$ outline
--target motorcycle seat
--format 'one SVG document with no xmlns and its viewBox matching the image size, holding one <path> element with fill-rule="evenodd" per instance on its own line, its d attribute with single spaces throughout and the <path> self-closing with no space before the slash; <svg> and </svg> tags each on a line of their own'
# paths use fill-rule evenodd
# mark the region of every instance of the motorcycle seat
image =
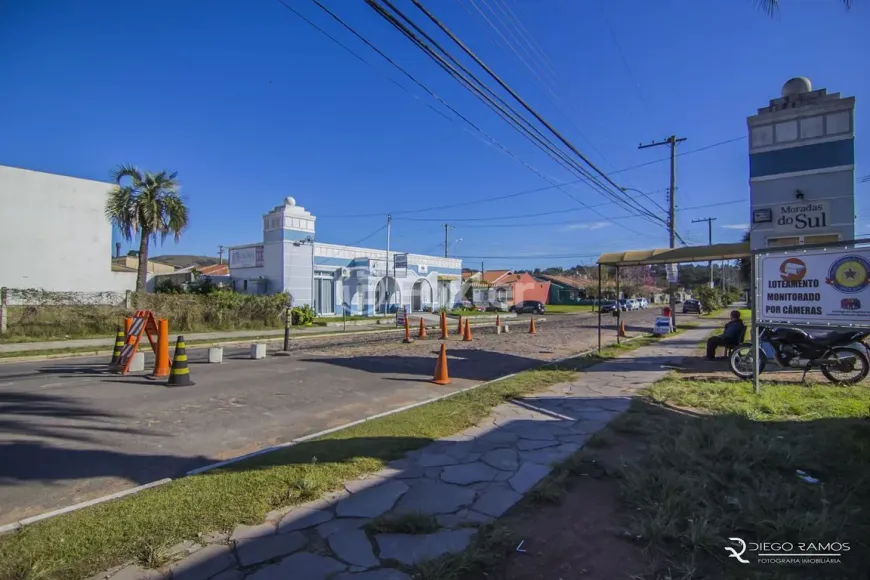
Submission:
<svg viewBox="0 0 870 580">
<path fill-rule="evenodd" d="M 855 334 L 853 331 L 820 331 L 816 332 L 809 332 L 808 335 L 813 342 L 819 344 L 831 344 L 843 341 L 846 341 Z"/>
</svg>

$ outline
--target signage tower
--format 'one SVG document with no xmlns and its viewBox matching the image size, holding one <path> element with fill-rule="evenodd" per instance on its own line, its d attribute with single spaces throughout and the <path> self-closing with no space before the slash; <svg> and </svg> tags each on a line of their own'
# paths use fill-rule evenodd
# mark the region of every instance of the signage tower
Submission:
<svg viewBox="0 0 870 580">
<path fill-rule="evenodd" d="M 854 97 L 840 97 L 839 93 L 827 94 L 825 89 L 813 89 L 809 78 L 800 77 L 791 79 L 784 84 L 781 97 L 770 100 L 769 104 L 747 119 L 749 134 L 751 223 L 750 243 L 753 250 L 757 249 L 834 242 L 854 239 L 855 227 L 854 186 Z"/>
</svg>

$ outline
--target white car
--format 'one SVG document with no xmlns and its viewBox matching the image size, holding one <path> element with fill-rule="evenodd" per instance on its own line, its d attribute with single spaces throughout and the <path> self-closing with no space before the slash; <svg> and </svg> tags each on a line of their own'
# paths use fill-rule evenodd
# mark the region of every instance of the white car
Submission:
<svg viewBox="0 0 870 580">
<path fill-rule="evenodd" d="M 645 298 L 639 298 L 637 300 L 641 309 L 647 309 L 649 305 L 648 300 Z"/>
<path fill-rule="evenodd" d="M 638 310 L 641 308 L 641 307 L 638 300 L 633 298 L 631 299 L 627 299 L 626 304 L 627 302 L 627 309 L 631 311 Z"/>
</svg>

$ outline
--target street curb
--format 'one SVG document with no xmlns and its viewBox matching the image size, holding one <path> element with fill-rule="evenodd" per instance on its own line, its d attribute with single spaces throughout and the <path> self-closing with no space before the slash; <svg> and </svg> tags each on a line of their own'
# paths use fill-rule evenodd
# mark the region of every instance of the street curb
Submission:
<svg viewBox="0 0 870 580">
<path fill-rule="evenodd" d="M 37 362 L 47 360 L 58 360 L 112 355 L 112 349 L 69 353 L 60 352 L 55 354 L 44 355 L 0 357 L 0 365 L 25 362 Z M 218 346 L 239 346 L 254 343 L 263 343 L 270 344 L 283 341 L 283 336 L 272 336 L 259 338 L 255 336 L 224 341 L 219 340 L 190 345 L 187 346 L 187 350 L 203 349 Z M 394 328 L 362 330 L 344 332 L 338 331 L 291 336 L 291 342 L 309 339 L 365 335 L 374 334 L 401 333 L 405 329 L 401 327 Z M 471 327 L 489 326 L 489 324 L 477 323 L 472 323 Z M 536 318 L 536 322 L 546 322 L 546 317 Z M 427 326 L 427 328 L 437 328 L 437 322 Z"/>
<path fill-rule="evenodd" d="M 519 374 L 598 352 L 598 347 L 569 356 L 557 359 L 514 373 L 509 374 L 489 381 L 447 393 L 443 395 L 396 409 L 377 414 L 349 423 L 294 439 L 288 442 L 268 447 L 263 449 L 191 470 L 178 478 L 165 478 L 136 487 L 26 518 L 13 523 L 0 526 L 0 536 L 18 531 L 28 525 L 68 513 L 128 496 L 184 478 L 197 475 L 249 459 L 293 446 L 297 444 L 374 420 L 389 416 L 442 400 L 512 378 Z M 643 334 L 620 341 L 623 343 L 630 342 L 646 336 Z M 615 345 L 616 341 L 601 346 L 604 348 Z"/>
</svg>

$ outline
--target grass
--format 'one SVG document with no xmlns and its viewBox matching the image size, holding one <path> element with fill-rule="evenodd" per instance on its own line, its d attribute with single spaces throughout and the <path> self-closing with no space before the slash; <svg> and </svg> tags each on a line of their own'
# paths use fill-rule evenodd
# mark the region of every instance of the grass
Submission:
<svg viewBox="0 0 870 580">
<path fill-rule="evenodd" d="M 870 501 L 870 424 L 866 421 L 870 396 L 867 389 L 826 386 L 807 387 L 766 383 L 758 396 L 744 383 L 664 380 L 646 391 L 653 405 L 639 401 L 607 429 L 614 434 L 633 437 L 645 443 L 645 451 L 621 470 L 619 486 L 627 517 L 627 531 L 651 556 L 650 578 L 718 579 L 735 578 L 865 578 L 870 557 L 870 520 L 865 513 Z M 749 542 L 849 542 L 852 549 L 841 558 L 841 564 L 796 568 L 782 565 L 738 564 L 724 550 L 734 536 Z M 821 481 L 813 485 L 798 477 L 799 469 Z M 692 409 L 695 413 L 675 412 L 666 406 Z"/>
<path fill-rule="evenodd" d="M 575 379 L 578 371 L 597 362 L 657 341 L 655 337 L 643 337 L 593 354 L 547 365 L 440 401 L 368 422 L 214 472 L 187 478 L 110 503 L 99 505 L 33 525 L 12 536 L 0 537 L 0 580 L 10 580 L 22 577 L 18 570 L 51 568 L 52 578 L 76 580 L 141 555 L 141 540 L 155 546 L 170 546 L 185 539 L 196 539 L 199 533 L 230 530 L 238 524 L 259 524 L 269 510 L 303 502 L 340 487 L 343 482 L 377 470 L 411 450 L 474 425 L 505 400 Z M 450 566 L 468 566 L 472 564 L 455 563 Z"/>
<path fill-rule="evenodd" d="M 434 516 L 424 514 L 412 513 L 414 514 L 390 515 L 382 515 L 368 522 L 365 526 L 366 531 L 373 533 L 418 534 L 429 534 L 438 531 L 441 527 L 437 522 Z"/>
<path fill-rule="evenodd" d="M 545 306 L 545 313 L 565 313 L 588 312 L 592 312 L 595 306 L 591 305 L 552 305 L 549 304 Z"/>
<path fill-rule="evenodd" d="M 324 325 L 327 323 L 341 323 L 345 321 L 349 322 L 362 321 L 370 321 L 374 323 L 379 320 L 390 318 L 395 319 L 394 315 L 390 316 L 378 315 L 374 316 L 352 315 L 344 317 L 340 316 L 322 317 L 316 317 L 313 321 L 313 325 Z"/>
<path fill-rule="evenodd" d="M 468 310 L 460 310 L 451 310 L 448 314 L 453 317 L 459 317 L 490 316 L 494 317 L 497 315 L 502 315 L 507 313 L 503 312 L 490 311 Z"/>
<path fill-rule="evenodd" d="M 471 545 L 464 551 L 458 554 L 447 555 L 436 560 L 421 563 L 416 569 L 414 578 L 418 580 L 451 580 L 459 578 L 485 578 L 488 571 L 494 570 L 506 560 L 517 544 L 515 535 L 508 527 L 494 523 L 480 528 L 478 532 L 471 541 Z"/>
<path fill-rule="evenodd" d="M 759 421 L 808 421 L 826 418 L 842 418 L 866 416 L 870 407 L 870 390 L 865 387 L 833 387 L 826 383 L 805 385 L 798 383 L 761 383 L 759 395 L 753 393 L 751 382 L 723 381 L 683 381 L 675 379 L 666 379 L 655 384 L 646 393 L 655 402 L 672 404 L 683 408 L 698 409 L 720 414 L 727 414 Z"/>
</svg>

